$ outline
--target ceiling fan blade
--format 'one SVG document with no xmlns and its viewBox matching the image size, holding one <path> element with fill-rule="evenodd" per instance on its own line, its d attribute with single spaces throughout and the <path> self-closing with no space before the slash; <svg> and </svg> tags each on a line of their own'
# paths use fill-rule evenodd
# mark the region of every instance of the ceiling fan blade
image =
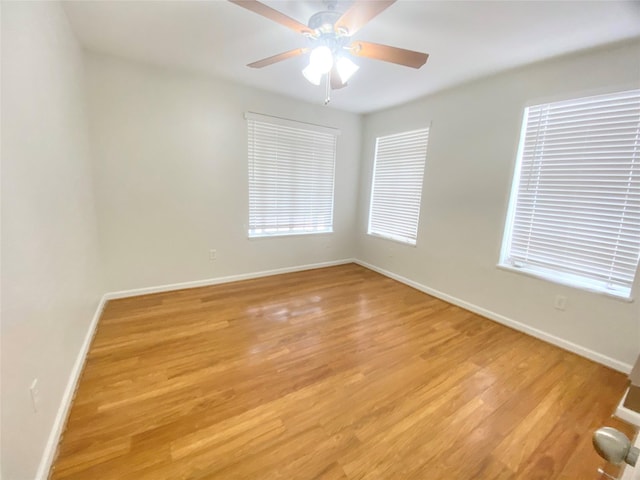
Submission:
<svg viewBox="0 0 640 480">
<path fill-rule="evenodd" d="M 309 27 L 274 9 L 262 3 L 255 0 L 227 0 L 232 3 L 258 14 L 297 32 L 302 34 L 307 33 L 314 33 Z"/>
<path fill-rule="evenodd" d="M 335 90 L 340 89 L 345 87 L 349 84 L 347 82 L 343 83 L 339 75 L 335 66 L 334 66 L 331 71 L 330 76 L 330 85 L 332 90 Z"/>
<path fill-rule="evenodd" d="M 292 50 L 268 57 L 252 63 L 251 63 L 246 66 L 253 68 L 262 68 L 269 65 L 301 55 L 305 53 L 310 49 L 307 48 L 300 48 Z"/>
<path fill-rule="evenodd" d="M 366 24 L 388 7 L 393 4 L 397 0 L 355 0 L 350 8 L 336 21 L 335 26 L 336 31 L 341 29 L 345 29 L 348 35 L 352 36 Z"/>
<path fill-rule="evenodd" d="M 398 64 L 418 69 L 425 64 L 428 58 L 428 54 L 410 50 L 379 44 L 369 42 L 355 41 L 350 46 L 350 50 L 353 55 L 375 59 Z"/>
</svg>

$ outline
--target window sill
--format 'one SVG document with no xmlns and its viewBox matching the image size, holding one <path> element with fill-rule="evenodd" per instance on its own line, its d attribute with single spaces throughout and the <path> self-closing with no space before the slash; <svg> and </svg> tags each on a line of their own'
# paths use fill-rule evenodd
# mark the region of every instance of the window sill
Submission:
<svg viewBox="0 0 640 480">
<path fill-rule="evenodd" d="M 532 271 L 503 264 L 497 264 L 497 268 L 503 270 L 547 281 L 548 282 L 566 286 L 577 289 L 597 294 L 611 298 L 628 303 L 632 303 L 634 301 L 632 296 L 627 297 L 622 294 L 611 293 L 588 285 L 581 285 L 555 277 Z"/>
<path fill-rule="evenodd" d="M 331 231 L 327 231 L 295 232 L 282 232 L 278 233 L 264 234 L 254 235 L 248 234 L 247 238 L 250 240 L 256 240 L 272 238 L 289 237 L 305 236 L 314 235 L 331 235 L 335 232 L 332 230 Z"/>
<path fill-rule="evenodd" d="M 414 248 L 416 248 L 416 243 L 411 243 L 404 241 L 388 236 L 372 233 L 367 232 L 367 235 L 371 237 L 387 240 L 406 246 Z"/>
</svg>

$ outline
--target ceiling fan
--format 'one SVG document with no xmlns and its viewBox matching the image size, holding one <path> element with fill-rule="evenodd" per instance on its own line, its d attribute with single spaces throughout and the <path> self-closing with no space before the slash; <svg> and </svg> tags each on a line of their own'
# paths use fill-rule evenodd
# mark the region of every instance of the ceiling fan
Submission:
<svg viewBox="0 0 640 480">
<path fill-rule="evenodd" d="M 349 78 L 360 68 L 349 58 L 352 56 L 369 58 L 393 63 L 418 69 L 426 63 L 429 54 L 395 47 L 352 39 L 355 34 L 366 24 L 397 0 L 355 0 L 345 12 L 336 11 L 337 0 L 325 0 L 327 10 L 318 12 L 311 16 L 306 25 L 256 0 L 229 0 L 230 2 L 263 16 L 303 35 L 309 39 L 311 46 L 304 48 L 297 48 L 250 63 L 248 67 L 261 68 L 285 60 L 309 53 L 309 64 L 303 71 L 304 76 L 314 85 L 320 85 L 322 79 L 326 78 L 327 97 L 324 104 L 330 102 L 330 89 L 339 89 L 345 87 Z"/>
</svg>

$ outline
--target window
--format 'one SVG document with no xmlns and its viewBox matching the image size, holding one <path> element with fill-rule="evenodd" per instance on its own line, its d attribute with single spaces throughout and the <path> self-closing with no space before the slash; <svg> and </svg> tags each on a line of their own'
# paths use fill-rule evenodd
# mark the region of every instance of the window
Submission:
<svg viewBox="0 0 640 480">
<path fill-rule="evenodd" d="M 369 217 L 368 233 L 412 245 L 416 244 L 424 172 L 427 148 L 429 128 L 417 130 L 377 138 Z"/>
<path fill-rule="evenodd" d="M 500 261 L 502 265 L 565 284 L 629 298 L 640 254 L 640 89 L 534 106 L 525 109 L 520 145 Z"/>
<path fill-rule="evenodd" d="M 333 232 L 333 203 L 336 142 L 339 130 L 251 113 L 247 113 L 248 129 L 249 189 L 249 237 Z"/>
</svg>

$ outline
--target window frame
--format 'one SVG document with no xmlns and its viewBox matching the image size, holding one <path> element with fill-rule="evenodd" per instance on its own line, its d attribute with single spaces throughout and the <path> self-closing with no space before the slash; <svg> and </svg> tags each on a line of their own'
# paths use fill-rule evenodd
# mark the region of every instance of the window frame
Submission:
<svg viewBox="0 0 640 480">
<path fill-rule="evenodd" d="M 508 262 L 516 215 L 518 196 L 520 192 L 520 187 L 524 153 L 528 126 L 528 113 L 530 108 L 539 107 L 572 101 L 576 102 L 599 96 L 623 94 L 627 92 L 640 92 L 639 87 L 630 87 L 625 89 L 587 94 L 567 96 L 541 102 L 531 103 L 524 106 L 523 111 L 516 158 L 513 171 L 507 211 L 504 223 L 497 268 L 531 277 L 601 295 L 626 302 L 633 302 L 640 269 L 640 260 L 636 266 L 635 275 L 629 287 L 628 294 L 626 289 L 618 288 L 610 289 L 602 286 L 605 282 L 593 279 L 586 278 L 578 274 L 564 272 L 541 266 L 524 266 L 520 267 Z"/>
<path fill-rule="evenodd" d="M 335 177 L 338 146 L 338 137 L 341 133 L 340 129 L 275 116 L 252 112 L 245 112 L 244 117 L 246 121 L 247 141 L 247 174 L 248 216 L 246 232 L 248 240 L 283 237 L 314 235 L 325 235 L 334 233 L 335 182 Z M 283 231 L 264 232 L 256 233 L 259 228 L 252 228 L 252 164 L 251 147 L 251 135 L 250 130 L 252 121 L 271 125 L 303 130 L 314 133 L 327 134 L 334 136 L 333 142 L 330 205 L 327 210 L 331 214 L 328 228 L 313 230 L 300 230 L 283 227 L 274 227 Z"/>
<path fill-rule="evenodd" d="M 369 205 L 367 223 L 367 235 L 398 243 L 402 245 L 417 248 L 419 226 L 422 212 L 422 197 L 424 186 L 424 178 L 426 171 L 426 165 L 428 153 L 430 129 L 431 129 L 431 121 L 427 125 L 417 128 L 413 128 L 409 130 L 398 131 L 377 136 L 375 140 L 374 155 L 371 181 L 370 186 Z M 388 234 L 372 231 L 372 219 L 374 207 L 374 202 L 376 179 L 376 175 L 378 168 L 378 154 L 381 140 L 389 139 L 394 137 L 407 136 L 418 133 L 425 132 L 425 137 L 424 155 L 422 161 L 422 173 L 420 179 L 420 192 L 418 196 L 417 203 L 418 211 L 415 220 L 415 237 L 412 242 L 410 238 L 400 235 Z"/>
</svg>

